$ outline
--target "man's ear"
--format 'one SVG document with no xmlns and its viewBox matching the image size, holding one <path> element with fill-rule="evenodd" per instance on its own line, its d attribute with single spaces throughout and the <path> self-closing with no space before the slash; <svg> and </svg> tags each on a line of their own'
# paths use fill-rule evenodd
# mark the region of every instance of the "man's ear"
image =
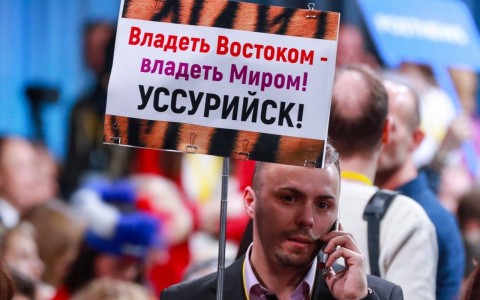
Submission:
<svg viewBox="0 0 480 300">
<path fill-rule="evenodd" d="M 245 188 L 243 197 L 245 209 L 248 216 L 250 216 L 253 220 L 254 216 L 254 209 L 256 198 L 256 196 L 251 186 L 249 186 Z"/>
<path fill-rule="evenodd" d="M 391 120 L 387 117 L 384 124 L 382 134 L 382 144 L 384 145 L 388 143 L 389 139 L 389 135 L 391 128 Z"/>
<path fill-rule="evenodd" d="M 425 136 L 425 134 L 421 128 L 420 127 L 416 127 L 413 132 L 412 135 L 412 151 L 416 150 L 419 147 Z"/>
</svg>

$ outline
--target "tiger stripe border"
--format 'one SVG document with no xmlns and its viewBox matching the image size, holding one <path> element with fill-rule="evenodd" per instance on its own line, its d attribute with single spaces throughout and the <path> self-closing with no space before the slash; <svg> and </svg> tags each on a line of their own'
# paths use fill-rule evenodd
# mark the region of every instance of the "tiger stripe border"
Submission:
<svg viewBox="0 0 480 300">
<path fill-rule="evenodd" d="M 306 161 L 315 161 L 315 167 L 321 167 L 323 158 L 324 140 L 319 140 L 286 136 L 248 131 L 209 127 L 184 123 L 155 121 L 106 114 L 105 118 L 103 143 L 182 152 L 191 152 L 187 149 L 195 149 L 196 154 L 207 154 L 238 159 L 246 159 L 301 166 L 305 165 Z"/>
<path fill-rule="evenodd" d="M 337 40 L 340 13 L 315 10 L 286 8 L 278 6 L 269 6 L 251 3 L 221 0 L 125 0 L 121 16 L 125 18 L 181 24 L 214 27 L 276 34 L 330 40 Z M 316 18 L 306 18 L 308 13 L 311 17 L 312 12 Z"/>
</svg>

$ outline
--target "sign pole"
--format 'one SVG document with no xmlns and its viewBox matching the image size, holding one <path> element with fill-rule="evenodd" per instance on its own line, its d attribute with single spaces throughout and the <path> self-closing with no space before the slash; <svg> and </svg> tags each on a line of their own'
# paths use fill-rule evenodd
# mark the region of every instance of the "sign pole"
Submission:
<svg viewBox="0 0 480 300">
<path fill-rule="evenodd" d="M 217 278 L 217 289 L 216 300 L 223 300 L 223 286 L 224 280 L 225 258 L 226 236 L 226 229 L 227 207 L 228 184 L 229 168 L 229 158 L 224 156 L 223 161 L 222 181 L 221 190 L 221 196 L 220 219 L 219 247 L 218 265 Z"/>
</svg>

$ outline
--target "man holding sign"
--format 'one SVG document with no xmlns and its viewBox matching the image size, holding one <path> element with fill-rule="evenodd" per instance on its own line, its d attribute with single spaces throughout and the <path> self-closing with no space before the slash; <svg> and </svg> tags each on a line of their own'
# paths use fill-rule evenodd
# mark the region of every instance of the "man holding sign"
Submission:
<svg viewBox="0 0 480 300">
<path fill-rule="evenodd" d="M 246 254 L 225 269 L 225 284 L 223 293 L 230 299 L 404 299 L 400 287 L 376 277 L 366 275 L 363 256 L 351 235 L 341 230 L 332 230 L 337 221 L 339 195 L 340 191 L 340 173 L 337 154 L 333 147 L 327 144 L 325 156 L 325 168 L 310 168 L 267 163 L 257 163 L 252 186 L 244 190 L 244 203 L 247 213 L 253 220 L 253 241 Z M 161 299 L 215 299 L 217 280 L 217 274 L 213 273 L 204 277 L 168 288 L 162 292 Z M 338 258 L 345 259 L 345 268 L 336 272 L 330 269 Z M 321 249 L 329 256 L 324 262 L 316 257 Z"/>
</svg>

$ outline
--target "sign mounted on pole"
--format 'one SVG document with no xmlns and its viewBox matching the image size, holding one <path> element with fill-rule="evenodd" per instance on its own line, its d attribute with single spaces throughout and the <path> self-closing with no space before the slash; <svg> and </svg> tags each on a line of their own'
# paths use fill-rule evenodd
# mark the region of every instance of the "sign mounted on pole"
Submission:
<svg viewBox="0 0 480 300">
<path fill-rule="evenodd" d="M 339 14 L 308 9 L 293 9 L 222 0 L 123 0 L 118 25 L 113 66 L 109 84 L 103 142 L 124 145 L 196 153 L 297 165 L 312 164 L 319 168 L 323 162 L 323 152 L 327 134 L 338 36 Z"/>
</svg>

